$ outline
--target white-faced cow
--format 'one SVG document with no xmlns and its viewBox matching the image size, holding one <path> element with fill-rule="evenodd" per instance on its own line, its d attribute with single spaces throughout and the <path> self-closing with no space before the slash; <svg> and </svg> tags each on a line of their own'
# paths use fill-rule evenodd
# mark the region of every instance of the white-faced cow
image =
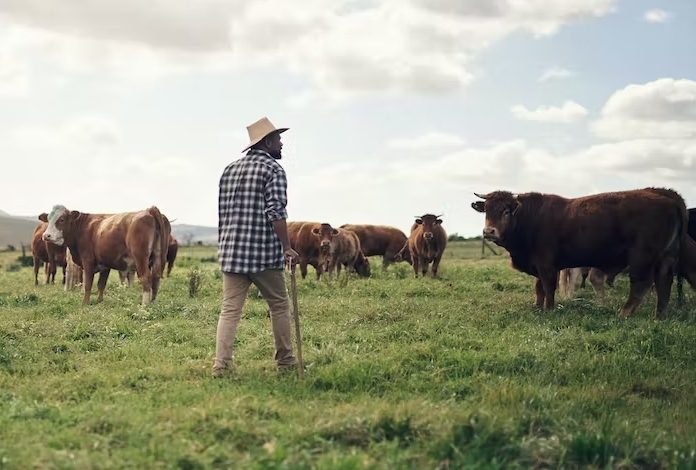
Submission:
<svg viewBox="0 0 696 470">
<path fill-rule="evenodd" d="M 48 226 L 43 236 L 44 240 L 60 245 L 66 245 L 71 251 L 74 261 L 83 268 L 84 284 L 85 289 L 83 303 L 89 303 L 94 274 L 99 271 L 98 290 L 98 301 L 102 300 L 110 269 L 129 270 L 134 266 L 143 285 L 142 304 L 146 305 L 156 299 L 170 235 L 168 226 L 158 208 L 153 206 L 147 210 L 110 215 L 81 213 L 77 211 L 70 211 L 63 206 L 57 204 L 47 218 Z"/>
<path fill-rule="evenodd" d="M 447 243 L 447 235 L 442 225 L 442 221 L 439 217 L 432 214 L 427 214 L 416 218 L 412 226 L 410 235 L 408 239 L 408 251 L 412 261 L 412 265 L 417 278 L 420 269 L 424 277 L 427 273 L 428 267 L 432 261 L 432 278 L 438 277 L 438 270 L 441 259 Z"/>
<path fill-rule="evenodd" d="M 538 307 L 553 309 L 558 271 L 565 268 L 589 266 L 597 267 L 611 276 L 628 266 L 630 281 L 630 294 L 620 313 L 621 318 L 632 315 L 651 286 L 655 284 L 657 295 L 656 318 L 664 318 L 675 271 L 679 265 L 693 287 L 696 282 L 696 246 L 688 244 L 686 207 L 680 195 L 672 190 L 656 188 L 648 188 L 639 190 L 606 193 L 571 199 L 549 194 L 529 193 L 515 195 L 504 190 L 477 196 L 484 200 L 472 203 L 473 209 L 486 214 L 483 236 L 510 251 L 513 267 L 538 278 L 535 287 Z"/>
</svg>

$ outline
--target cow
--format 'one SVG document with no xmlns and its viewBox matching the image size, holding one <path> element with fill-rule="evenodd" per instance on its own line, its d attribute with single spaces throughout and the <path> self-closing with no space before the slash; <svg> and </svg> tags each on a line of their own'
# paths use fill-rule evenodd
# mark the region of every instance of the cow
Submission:
<svg viewBox="0 0 696 470">
<path fill-rule="evenodd" d="M 35 285 L 38 285 L 38 272 L 41 266 L 45 267 L 46 284 L 55 283 L 55 277 L 58 265 L 62 268 L 63 274 L 63 283 L 65 283 L 66 275 L 66 248 L 44 241 L 42 237 L 48 226 L 48 223 L 43 222 L 42 217 L 48 215 L 44 213 L 38 216 L 40 222 L 35 229 L 32 239 L 32 250 L 34 271 Z"/>
<path fill-rule="evenodd" d="M 64 206 L 56 205 L 46 219 L 48 226 L 43 235 L 44 240 L 70 248 L 75 263 L 83 268 L 84 288 L 83 305 L 89 302 L 95 273 L 99 271 L 98 290 L 98 302 L 103 301 L 103 294 L 110 270 L 128 270 L 134 266 L 143 285 L 142 305 L 147 305 L 156 299 L 170 235 L 163 216 L 157 207 L 153 206 L 146 210 L 116 214 L 93 214 L 70 211 Z"/>
<path fill-rule="evenodd" d="M 582 278 L 580 287 L 584 289 L 586 279 L 589 278 L 594 290 L 598 297 L 604 298 L 605 294 L 605 284 L 613 287 L 613 278 L 611 279 L 603 272 L 596 268 L 590 268 L 584 267 L 580 268 L 568 268 L 564 269 L 559 272 L 559 290 L 562 296 L 566 298 L 572 298 L 574 293 L 578 278 Z"/>
<path fill-rule="evenodd" d="M 331 273 L 335 270 L 339 275 L 342 266 L 345 266 L 347 273 L 357 272 L 361 277 L 369 277 L 371 273 L 369 261 L 361 250 L 361 243 L 357 234 L 350 230 L 339 228 L 332 239 L 329 252 L 322 250 L 320 254 L 319 264 L 324 272 Z"/>
<path fill-rule="evenodd" d="M 297 222 L 291 222 L 289 225 L 289 235 L 292 248 L 298 253 L 299 257 L 298 261 L 302 278 L 305 278 L 307 274 L 307 265 L 311 265 L 315 268 L 317 279 L 320 279 L 323 269 L 320 263 L 320 253 L 329 253 L 331 250 L 331 246 L 334 236 L 338 234 L 338 230 L 333 228 L 329 223 L 323 223 L 303 222 L 298 229 Z"/>
<path fill-rule="evenodd" d="M 628 266 L 630 281 L 629 297 L 619 313 L 621 318 L 631 317 L 654 282 L 658 298 L 655 314 L 660 319 L 665 317 L 675 269 L 685 256 L 691 256 L 691 249 L 685 245 L 687 216 L 684 202 L 679 194 L 671 190 L 659 188 L 647 188 L 637 190 L 606 193 L 570 199 L 551 194 L 529 193 L 515 195 L 506 191 L 497 191 L 482 195 L 473 193 L 482 200 L 471 203 L 474 209 L 487 215 L 482 235 L 510 252 L 513 268 L 536 277 L 536 305 L 547 310 L 554 308 L 554 299 L 559 269 L 588 266 L 597 267 L 611 277 Z M 696 277 L 689 272 L 689 283 L 696 282 Z"/>
<path fill-rule="evenodd" d="M 692 240 L 696 240 L 696 208 L 690 208 L 687 213 L 688 219 L 687 234 Z M 684 277 L 681 271 L 677 275 L 677 291 L 678 303 L 681 304 L 683 303 L 683 281 Z"/>
<path fill-rule="evenodd" d="M 405 261 L 412 265 L 410 253 L 404 253 L 399 258 L 398 254 L 407 242 L 407 237 L 402 231 L 395 227 L 379 225 L 359 224 L 344 224 L 340 228 L 351 230 L 356 233 L 359 239 L 362 251 L 365 256 L 382 256 L 382 266 L 384 270 L 392 263 L 401 261 Z"/>
<path fill-rule="evenodd" d="M 432 277 L 437 279 L 439 266 L 447 241 L 447 235 L 442 225 L 442 221 L 439 217 L 432 214 L 426 214 L 416 218 L 411 230 L 407 245 L 407 249 L 412 261 L 415 276 L 417 277 L 420 269 L 425 278 L 429 265 L 432 261 Z M 405 256 L 405 248 L 402 252 L 402 256 Z"/>
<path fill-rule="evenodd" d="M 83 280 L 83 275 L 82 268 L 75 263 L 73 259 L 72 255 L 69 249 L 66 249 L 66 262 L 67 266 L 66 271 L 66 281 L 64 287 L 65 291 L 69 291 L 73 289 L 76 285 L 82 285 Z"/>
</svg>

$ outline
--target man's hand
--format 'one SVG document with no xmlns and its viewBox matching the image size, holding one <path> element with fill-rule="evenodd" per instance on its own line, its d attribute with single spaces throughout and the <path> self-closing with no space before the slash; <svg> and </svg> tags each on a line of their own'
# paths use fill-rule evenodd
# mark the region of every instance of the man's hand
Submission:
<svg viewBox="0 0 696 470">
<path fill-rule="evenodd" d="M 289 247 L 288 247 L 284 249 L 284 254 L 286 262 L 287 263 L 291 266 L 296 263 L 299 257 L 299 255 L 293 248 Z"/>
</svg>

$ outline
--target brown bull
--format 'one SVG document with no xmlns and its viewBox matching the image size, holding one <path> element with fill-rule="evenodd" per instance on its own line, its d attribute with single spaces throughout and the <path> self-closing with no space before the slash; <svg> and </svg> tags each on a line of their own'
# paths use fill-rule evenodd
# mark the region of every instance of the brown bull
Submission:
<svg viewBox="0 0 696 470">
<path fill-rule="evenodd" d="M 361 250 L 361 243 L 357 234 L 350 230 L 339 228 L 333 237 L 330 250 L 328 253 L 324 251 L 320 253 L 320 264 L 324 272 L 331 273 L 335 270 L 339 275 L 343 265 L 348 273 L 356 272 L 363 277 L 369 277 L 371 273 L 369 262 Z"/>
<path fill-rule="evenodd" d="M 45 240 L 68 247 L 76 264 L 83 268 L 84 285 L 85 289 L 83 303 L 89 302 L 95 272 L 100 272 L 98 283 L 98 301 L 102 300 L 110 269 L 129 270 L 134 266 L 143 285 L 143 293 L 142 304 L 146 305 L 156 299 L 157 295 L 169 238 L 168 224 L 158 209 L 154 207 L 141 211 L 109 215 L 103 214 L 90 214 L 67 210 L 64 206 L 55 206 L 47 218 L 48 226 L 43 236 Z"/>
<path fill-rule="evenodd" d="M 43 240 L 43 235 L 49 225 L 43 221 L 42 217 L 48 215 L 44 213 L 38 216 L 40 221 L 33 234 L 32 243 L 32 250 L 34 271 L 35 285 L 38 285 L 38 272 L 41 266 L 45 266 L 46 284 L 55 283 L 55 277 L 58 265 L 62 268 L 63 274 L 63 283 L 65 283 L 66 275 L 66 248 Z"/>
<path fill-rule="evenodd" d="M 565 268 L 589 266 L 597 267 L 611 276 L 628 266 L 631 286 L 628 299 L 620 312 L 621 318 L 632 315 L 653 283 L 657 292 L 656 317 L 664 318 L 675 270 L 680 259 L 680 250 L 687 250 L 682 258 L 686 261 L 693 253 L 685 244 L 687 217 L 683 199 L 674 191 L 664 189 L 649 188 L 640 190 L 598 194 L 579 198 L 569 199 L 554 195 L 531 193 L 516 195 L 501 190 L 480 197 L 485 200 L 472 203 L 474 209 L 487 215 L 483 236 L 510 251 L 513 268 L 537 277 L 535 288 L 538 308 L 553 309 L 558 271 Z M 689 282 L 696 281 L 692 274 Z"/>
<path fill-rule="evenodd" d="M 362 224 L 345 224 L 340 227 L 356 233 L 359 239 L 362 251 L 365 256 L 382 256 L 383 260 L 383 268 L 386 269 L 388 265 L 395 262 L 404 261 L 412 263 L 408 253 L 400 257 L 398 254 L 407 242 L 407 237 L 402 231 L 397 228 L 389 226 Z"/>
<path fill-rule="evenodd" d="M 327 223 L 303 222 L 289 222 L 288 227 L 290 242 L 292 247 L 299 255 L 298 263 L 300 267 L 302 278 L 305 278 L 307 274 L 307 266 L 311 265 L 316 269 L 317 280 L 321 277 L 323 270 L 320 260 L 321 253 L 329 253 L 331 249 L 333 238 L 339 232 Z"/>
<path fill-rule="evenodd" d="M 447 235 L 442 225 L 442 220 L 437 216 L 430 214 L 426 214 L 416 218 L 411 230 L 408 240 L 408 249 L 402 249 L 403 257 L 409 252 L 416 278 L 421 269 L 423 277 L 427 274 L 428 266 L 432 261 L 432 278 L 438 277 L 438 270 L 441 259 L 447 243 Z"/>
</svg>

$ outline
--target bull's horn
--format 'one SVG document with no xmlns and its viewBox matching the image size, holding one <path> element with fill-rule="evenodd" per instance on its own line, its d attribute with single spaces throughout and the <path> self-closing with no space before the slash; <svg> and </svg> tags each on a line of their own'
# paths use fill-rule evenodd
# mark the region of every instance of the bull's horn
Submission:
<svg viewBox="0 0 696 470">
<path fill-rule="evenodd" d="M 482 195 L 475 192 L 474 191 L 474 195 L 479 198 L 482 199 L 486 200 L 489 196 L 489 194 L 486 194 Z"/>
</svg>

